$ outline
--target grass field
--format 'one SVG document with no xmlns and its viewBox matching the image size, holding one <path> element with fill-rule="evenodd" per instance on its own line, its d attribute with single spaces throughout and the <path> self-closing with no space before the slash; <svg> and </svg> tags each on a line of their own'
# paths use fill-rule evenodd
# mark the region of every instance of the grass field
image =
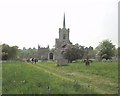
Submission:
<svg viewBox="0 0 120 96">
<path fill-rule="evenodd" d="M 55 63 L 53 62 L 40 62 L 35 65 L 36 64 L 33 64 L 25 62 L 4 62 L 2 65 L 2 90 L 3 94 L 117 94 L 118 92 L 118 63 L 116 62 L 94 62 L 90 65 L 92 66 L 86 66 L 82 63 L 79 62 L 70 64 L 65 66 L 57 67 Z"/>
</svg>

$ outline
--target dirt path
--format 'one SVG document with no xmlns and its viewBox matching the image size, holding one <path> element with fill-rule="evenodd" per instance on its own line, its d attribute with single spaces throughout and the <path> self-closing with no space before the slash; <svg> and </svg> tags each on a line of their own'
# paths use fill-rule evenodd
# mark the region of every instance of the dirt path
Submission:
<svg viewBox="0 0 120 96">
<path fill-rule="evenodd" d="M 74 77 L 72 76 L 79 78 L 83 78 L 91 81 L 92 79 L 96 85 L 96 83 L 97 83 L 101 84 L 99 83 L 103 84 L 110 84 L 108 85 L 116 87 L 118 85 L 116 83 L 112 82 L 110 82 L 112 81 L 107 78 L 103 78 L 102 76 L 96 75 L 94 74 L 90 75 L 86 73 L 85 74 L 81 72 L 69 72 L 66 70 L 56 70 L 56 69 L 49 66 L 44 66 L 46 65 L 39 64 L 39 66 L 40 66 L 51 71 L 53 71 L 53 70 L 58 73 L 64 74 L 70 76 Z M 99 79 L 99 82 L 98 81 Z"/>
</svg>

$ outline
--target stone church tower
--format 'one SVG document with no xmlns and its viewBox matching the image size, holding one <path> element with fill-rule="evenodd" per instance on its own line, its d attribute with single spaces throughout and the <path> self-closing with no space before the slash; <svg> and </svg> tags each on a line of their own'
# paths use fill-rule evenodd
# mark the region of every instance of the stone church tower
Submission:
<svg viewBox="0 0 120 96">
<path fill-rule="evenodd" d="M 69 28 L 67 29 L 66 30 L 65 21 L 65 13 L 64 15 L 63 24 L 63 28 L 59 28 L 59 38 L 55 40 L 55 58 L 56 60 L 58 65 L 63 65 L 68 63 L 68 59 L 67 61 L 63 56 L 63 54 L 65 50 L 67 47 L 67 45 L 70 45 L 71 43 L 69 39 L 69 30 L 70 32 Z"/>
<path fill-rule="evenodd" d="M 70 28 L 66 29 L 65 24 L 65 13 L 64 15 L 63 26 L 62 30 L 60 27 L 59 30 L 59 41 L 67 43 L 71 42 L 69 40 L 69 29 Z"/>
</svg>

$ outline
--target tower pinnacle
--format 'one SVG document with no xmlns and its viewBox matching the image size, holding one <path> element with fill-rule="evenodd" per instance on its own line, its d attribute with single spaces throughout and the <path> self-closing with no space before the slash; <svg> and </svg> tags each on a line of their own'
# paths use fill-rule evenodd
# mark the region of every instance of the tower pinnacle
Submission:
<svg viewBox="0 0 120 96">
<path fill-rule="evenodd" d="M 65 12 L 64 15 L 63 24 L 63 28 L 65 28 Z"/>
</svg>

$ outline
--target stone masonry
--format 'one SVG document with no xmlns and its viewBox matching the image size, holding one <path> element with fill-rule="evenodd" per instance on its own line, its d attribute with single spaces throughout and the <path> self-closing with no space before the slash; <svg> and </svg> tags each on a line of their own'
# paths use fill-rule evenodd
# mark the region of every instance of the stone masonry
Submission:
<svg viewBox="0 0 120 96">
<path fill-rule="evenodd" d="M 58 65 L 63 65 L 68 63 L 68 60 L 63 57 L 64 52 L 67 47 L 67 45 L 70 45 L 71 43 L 69 39 L 69 29 L 70 28 L 66 29 L 65 24 L 65 15 L 64 13 L 63 27 L 64 28 L 59 28 L 59 38 L 55 40 L 55 58 L 57 62 Z"/>
</svg>

